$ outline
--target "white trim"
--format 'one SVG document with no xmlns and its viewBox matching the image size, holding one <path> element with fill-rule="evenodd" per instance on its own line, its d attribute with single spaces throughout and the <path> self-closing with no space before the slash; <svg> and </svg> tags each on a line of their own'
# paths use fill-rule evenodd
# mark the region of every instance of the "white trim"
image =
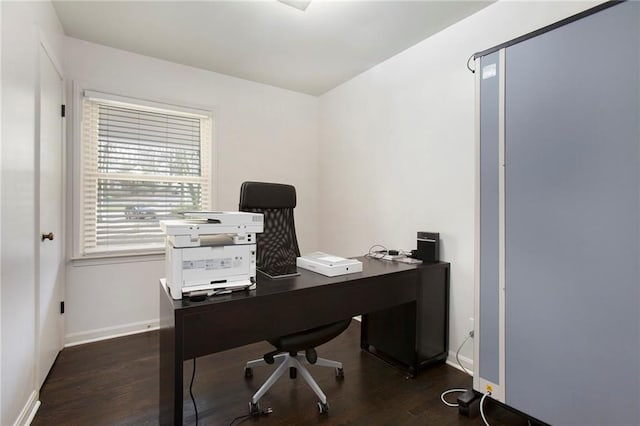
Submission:
<svg viewBox="0 0 640 426">
<path fill-rule="evenodd" d="M 66 223 L 69 225 L 67 235 L 72 243 L 67 245 L 67 258 L 71 259 L 80 253 L 80 232 L 77 224 L 80 224 L 81 210 L 80 203 L 82 186 L 81 159 L 81 143 L 82 131 L 81 127 L 82 119 L 82 89 L 75 80 L 71 84 L 71 119 L 68 124 L 71 130 L 70 134 L 71 146 L 66 147 L 71 155 L 72 166 L 68 173 L 71 180 L 71 187 L 69 193 L 71 204 L 71 214 L 67 215 L 72 219 Z"/>
<path fill-rule="evenodd" d="M 475 62 L 475 168 L 475 172 L 474 176 L 475 186 L 475 192 L 474 233 L 474 331 L 473 360 L 479 360 L 480 332 L 480 230 L 481 193 L 480 176 L 481 172 L 480 165 L 480 107 L 481 59 L 476 57 Z M 473 385 L 474 389 L 480 389 L 479 374 L 479 362 L 473 364 Z"/>
<path fill-rule="evenodd" d="M 34 390 L 31 394 L 25 405 L 21 411 L 18 417 L 14 423 L 14 426 L 21 426 L 30 425 L 36 414 L 41 404 L 39 400 L 38 401 L 39 396 L 38 392 Z"/>
<path fill-rule="evenodd" d="M 220 193 L 218 185 L 219 179 L 219 159 L 217 145 L 219 130 L 218 131 L 219 125 L 222 121 L 220 116 L 221 112 L 217 109 L 212 108 L 211 111 L 212 116 L 211 120 L 210 137 L 210 154 L 209 158 L 210 162 L 210 166 L 209 179 L 210 179 L 209 196 L 210 203 L 212 210 L 217 210 L 219 205 L 219 193 Z"/>
<path fill-rule="evenodd" d="M 158 251 L 150 252 L 126 253 L 77 257 L 71 257 L 70 260 L 72 266 L 77 267 L 102 265 L 131 263 L 136 262 L 165 261 L 165 250 Z"/>
<path fill-rule="evenodd" d="M 455 351 L 449 351 L 448 356 L 445 362 L 446 364 L 459 370 L 466 373 L 471 373 L 474 378 L 474 383 L 477 376 L 474 368 L 475 366 L 473 359 L 459 355 L 458 356 L 463 366 L 467 371 L 466 372 L 461 368 L 456 359 L 456 355 Z M 474 386 L 475 389 L 475 383 Z"/>
<path fill-rule="evenodd" d="M 34 405 L 27 419 L 26 420 L 25 425 L 30 425 L 33 421 L 36 415 L 38 410 L 41 405 L 41 401 L 39 400 L 37 400 Z"/>
<path fill-rule="evenodd" d="M 180 113 L 190 116 L 194 116 L 198 118 L 213 118 L 211 111 L 203 110 L 172 104 L 158 102 L 142 99 L 95 91 L 89 90 L 83 90 L 83 96 L 88 99 L 116 105 L 131 105 L 131 104 L 144 107 L 162 112 L 169 112 L 173 114 Z"/>
<path fill-rule="evenodd" d="M 499 381 L 500 385 L 492 392 L 492 398 L 505 403 L 505 288 L 506 278 L 505 273 L 506 269 L 505 256 L 506 243 L 505 228 L 505 198 L 506 194 L 505 179 L 505 88 L 506 75 L 505 77 L 506 66 L 505 61 L 506 51 L 503 47 L 499 52 L 499 135 L 499 215 L 499 295 L 499 324 L 498 328 L 499 332 Z"/>
<path fill-rule="evenodd" d="M 119 337 L 147 332 L 159 329 L 159 319 L 152 319 L 150 320 L 116 326 L 108 327 L 68 334 L 65 337 L 65 348 L 82 344 L 94 342 Z"/>
</svg>

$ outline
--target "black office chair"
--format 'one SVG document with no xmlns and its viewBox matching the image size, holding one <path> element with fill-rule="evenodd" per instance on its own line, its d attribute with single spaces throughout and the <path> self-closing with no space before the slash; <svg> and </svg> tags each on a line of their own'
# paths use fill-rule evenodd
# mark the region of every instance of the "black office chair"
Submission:
<svg viewBox="0 0 640 426">
<path fill-rule="evenodd" d="M 296 192 L 293 186 L 284 184 L 253 182 L 244 182 L 241 187 L 239 210 L 243 211 L 262 213 L 264 217 L 264 232 L 257 235 L 257 269 L 265 271 L 270 275 L 288 274 L 295 270 L 296 259 L 300 254 L 295 231 L 293 211 L 296 205 Z M 265 354 L 263 358 L 247 362 L 245 369 L 245 377 L 252 377 L 254 366 L 276 363 L 280 365 L 253 396 L 249 404 L 250 412 L 259 412 L 259 400 L 289 368 L 290 378 L 295 378 L 298 371 L 319 398 L 318 407 L 320 413 L 326 413 L 328 409 L 327 398 L 304 365 L 305 363 L 334 368 L 337 379 L 344 379 L 342 363 L 318 357 L 314 348 L 335 338 L 349 326 L 351 319 L 346 319 L 341 321 L 287 335 L 268 341 L 275 347 L 274 351 Z M 298 353 L 304 351 L 304 357 Z M 323 310 L 328 307 L 318 307 Z"/>
</svg>

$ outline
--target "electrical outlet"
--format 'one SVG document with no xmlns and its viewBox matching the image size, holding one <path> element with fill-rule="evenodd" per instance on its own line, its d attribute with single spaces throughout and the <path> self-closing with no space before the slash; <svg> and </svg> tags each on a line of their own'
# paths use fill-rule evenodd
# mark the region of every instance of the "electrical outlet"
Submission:
<svg viewBox="0 0 640 426">
<path fill-rule="evenodd" d="M 475 329 L 474 326 L 474 317 L 469 317 L 469 330 L 472 331 Z"/>
</svg>

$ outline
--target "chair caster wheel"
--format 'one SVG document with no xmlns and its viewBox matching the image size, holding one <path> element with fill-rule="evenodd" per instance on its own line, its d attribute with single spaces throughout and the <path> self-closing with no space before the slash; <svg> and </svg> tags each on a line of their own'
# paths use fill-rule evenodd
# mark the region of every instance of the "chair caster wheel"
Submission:
<svg viewBox="0 0 640 426">
<path fill-rule="evenodd" d="M 337 368 L 335 369 L 336 379 L 339 380 L 343 380 L 344 378 L 344 372 L 343 368 Z"/>
<path fill-rule="evenodd" d="M 260 412 L 260 408 L 259 403 L 254 403 L 250 401 L 249 404 L 249 414 L 256 414 Z"/>
<path fill-rule="evenodd" d="M 244 373 L 244 377 L 247 378 L 252 378 L 253 376 L 253 371 L 251 367 L 246 367 Z"/>
<path fill-rule="evenodd" d="M 324 414 L 328 413 L 329 408 L 328 403 L 326 403 L 318 402 L 318 406 L 319 412 L 320 414 Z"/>
</svg>

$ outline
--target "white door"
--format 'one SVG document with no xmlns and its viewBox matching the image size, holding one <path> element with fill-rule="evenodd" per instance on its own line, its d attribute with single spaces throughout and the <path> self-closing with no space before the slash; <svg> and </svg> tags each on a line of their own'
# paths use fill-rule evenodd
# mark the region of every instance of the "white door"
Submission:
<svg viewBox="0 0 640 426">
<path fill-rule="evenodd" d="M 63 186 L 63 141 L 61 108 L 63 97 L 63 84 L 61 76 L 42 44 L 39 49 L 40 77 L 40 100 L 39 209 L 40 240 L 39 249 L 39 279 L 36 297 L 37 321 L 36 344 L 38 349 L 37 374 L 37 388 L 41 387 L 63 344 L 63 324 L 60 306 L 64 274 L 63 251 L 63 220 L 62 216 L 63 196 L 62 190 Z"/>
</svg>

